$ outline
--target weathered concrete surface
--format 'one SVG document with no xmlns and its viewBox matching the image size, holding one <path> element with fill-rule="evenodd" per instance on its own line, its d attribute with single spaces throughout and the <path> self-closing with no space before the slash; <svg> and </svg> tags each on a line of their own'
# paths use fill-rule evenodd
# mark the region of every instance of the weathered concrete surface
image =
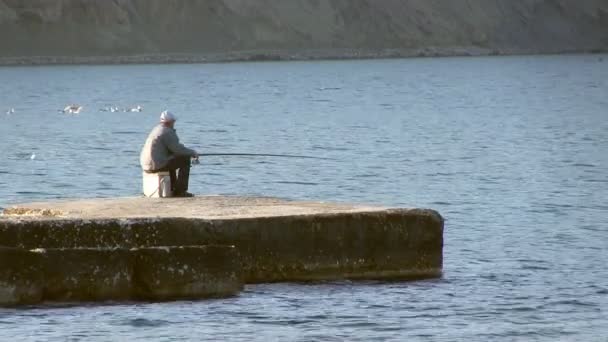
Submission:
<svg viewBox="0 0 608 342">
<path fill-rule="evenodd" d="M 0 247 L 0 306 L 37 303 L 42 299 L 43 289 L 43 276 L 41 258 L 39 254 L 26 250 L 15 248 Z"/>
<path fill-rule="evenodd" d="M 87 301 L 124 300 L 132 298 L 132 280 L 134 267 L 132 251 L 122 248 L 64 248 L 56 249 L 37 250 L 42 256 L 42 266 L 44 285 L 43 300 L 58 301 Z"/>
<path fill-rule="evenodd" d="M 149 300 L 165 300 L 191 298 L 224 297 L 237 294 L 242 288 L 241 273 L 241 267 L 235 247 L 222 246 L 181 246 L 172 248 L 162 247 L 138 249 L 136 255 L 136 265 L 134 274 L 136 287 L 135 292 L 137 298 Z"/>
<path fill-rule="evenodd" d="M 176 218 L 225 219 L 321 214 L 342 213 L 353 213 L 367 211 L 382 211 L 388 208 L 374 206 L 313 202 L 291 201 L 267 197 L 208 196 L 189 198 L 147 198 L 143 197 L 100 199 L 83 199 L 32 203 L 16 205 L 5 209 L 2 217 L 33 218 L 39 219 L 48 218 L 75 218 L 84 220 L 93 219 L 150 218 Z"/>
<path fill-rule="evenodd" d="M 41 249 L 29 250 L 25 249 L 0 247 L 0 306 L 7 306 L 38 303 L 44 301 L 57 301 L 70 302 L 116 300 L 163 300 L 185 298 L 202 298 L 231 296 L 237 294 L 243 286 L 240 264 L 236 250 L 233 246 L 174 246 L 170 247 L 136 248 L 81 248 Z"/>
<path fill-rule="evenodd" d="M 342 205 L 324 203 L 296 202 L 267 198 L 252 198 L 211 196 L 186 199 L 129 199 L 70 201 L 21 205 L 6 209 L 4 219 L 0 220 L 0 245 L 25 248 L 121 247 L 125 248 L 163 246 L 217 245 L 235 245 L 239 253 L 245 282 L 305 281 L 327 279 L 400 279 L 438 277 L 442 271 L 443 219 L 436 211 L 421 209 L 389 209 L 381 207 Z"/>
</svg>

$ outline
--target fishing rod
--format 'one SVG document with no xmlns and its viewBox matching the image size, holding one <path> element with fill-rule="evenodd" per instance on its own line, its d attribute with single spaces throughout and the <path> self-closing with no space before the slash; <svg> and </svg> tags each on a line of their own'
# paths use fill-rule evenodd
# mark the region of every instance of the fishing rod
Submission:
<svg viewBox="0 0 608 342">
<path fill-rule="evenodd" d="M 297 158 L 306 159 L 329 160 L 335 160 L 330 158 L 300 155 L 282 154 L 272 154 L 250 153 L 203 153 L 198 155 L 203 157 L 210 156 L 251 156 L 274 157 Z"/>
<path fill-rule="evenodd" d="M 274 157 L 295 158 L 306 159 L 327 160 L 335 160 L 331 158 L 318 157 L 301 155 L 279 154 L 271 154 L 249 153 L 203 153 L 198 155 L 201 157 L 228 156 L 234 156 L 257 157 Z M 192 164 L 195 165 L 200 164 L 199 158 L 192 159 Z"/>
</svg>

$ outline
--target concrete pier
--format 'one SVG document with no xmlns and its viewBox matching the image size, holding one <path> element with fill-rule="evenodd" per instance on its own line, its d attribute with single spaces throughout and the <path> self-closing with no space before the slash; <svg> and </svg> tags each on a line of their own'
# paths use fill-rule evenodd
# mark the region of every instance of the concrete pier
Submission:
<svg viewBox="0 0 608 342">
<path fill-rule="evenodd" d="M 207 196 L 207 197 L 157 199 L 137 198 L 82 200 L 17 205 L 6 209 L 0 219 L 0 274 L 0 306 L 46 300 L 75 300 L 138 299 L 159 300 L 230 295 L 236 293 L 243 283 L 345 279 L 415 279 L 439 277 L 442 271 L 443 219 L 436 211 L 425 209 L 405 209 L 355 205 L 289 201 L 272 198 Z M 53 265 L 68 265 L 60 270 L 54 270 Z M 75 286 L 71 279 L 80 279 Z M 19 263 L 30 263 L 25 268 Z"/>
<path fill-rule="evenodd" d="M 149 300 L 158 301 L 176 299 L 223 297 L 237 294 L 242 288 L 240 265 L 234 246 L 178 246 L 180 247 L 122 248 L 82 248 L 42 249 L 28 250 L 20 248 L 12 248 L 0 247 L 0 306 L 27 304 L 33 304 L 43 301 L 53 301 L 72 302 L 118 300 Z"/>
</svg>

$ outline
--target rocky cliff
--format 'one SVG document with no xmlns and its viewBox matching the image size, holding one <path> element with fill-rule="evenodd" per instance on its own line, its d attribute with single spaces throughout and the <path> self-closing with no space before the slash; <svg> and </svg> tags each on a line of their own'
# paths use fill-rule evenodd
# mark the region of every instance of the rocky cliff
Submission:
<svg viewBox="0 0 608 342">
<path fill-rule="evenodd" d="M 608 51 L 608 0 L 315 0 L 0 0 L 0 59 L 40 56 L 86 57 L 149 56 L 228 56 L 232 54 L 252 56 L 275 56 L 334 57 L 363 54 L 433 54 L 538 53 Z"/>
</svg>

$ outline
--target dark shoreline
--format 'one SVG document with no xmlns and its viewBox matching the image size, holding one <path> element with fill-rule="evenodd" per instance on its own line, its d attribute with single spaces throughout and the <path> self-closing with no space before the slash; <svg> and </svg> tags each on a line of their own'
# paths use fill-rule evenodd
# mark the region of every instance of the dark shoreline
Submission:
<svg viewBox="0 0 608 342">
<path fill-rule="evenodd" d="M 120 55 L 110 56 L 37 56 L 0 57 L 0 66 L 33 66 L 56 65 L 107 65 L 130 64 L 189 64 L 212 63 L 250 62 L 281 61 L 349 60 L 368 59 L 417 58 L 428 57 L 468 57 L 491 56 L 540 55 L 581 54 L 599 54 L 608 53 L 608 48 L 568 49 L 545 50 L 539 51 L 524 49 L 493 49 L 477 47 L 457 47 L 445 48 L 429 47 L 418 49 L 384 49 L 380 50 L 362 49 L 285 50 L 256 50 L 225 52 L 190 53 L 154 54 Z"/>
</svg>

